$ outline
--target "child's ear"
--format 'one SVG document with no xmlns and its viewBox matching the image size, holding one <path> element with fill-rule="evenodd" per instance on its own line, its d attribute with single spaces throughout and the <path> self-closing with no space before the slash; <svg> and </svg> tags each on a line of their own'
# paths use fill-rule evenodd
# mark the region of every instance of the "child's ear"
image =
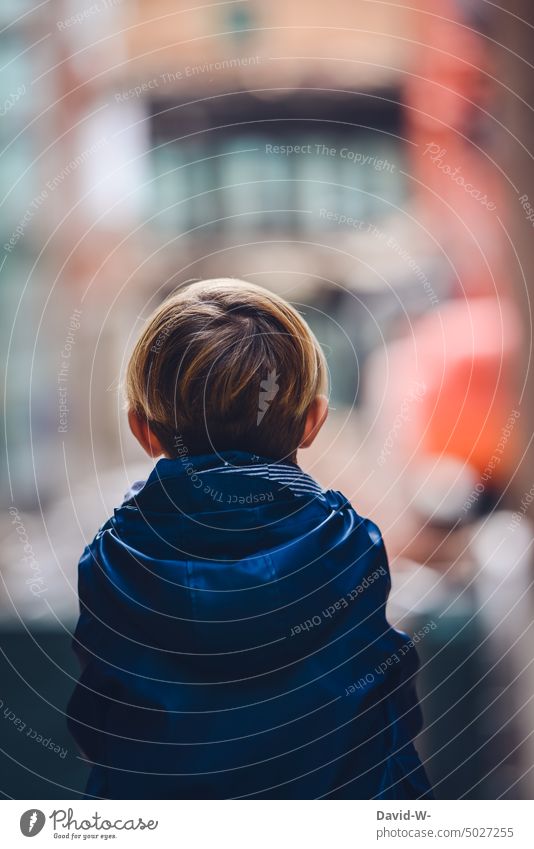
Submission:
<svg viewBox="0 0 534 849">
<path fill-rule="evenodd" d="M 128 412 L 128 420 L 130 429 L 132 433 L 146 453 L 155 458 L 166 453 L 161 443 L 150 428 L 146 418 L 131 409 Z"/>
<path fill-rule="evenodd" d="M 310 447 L 325 421 L 328 413 L 328 400 L 326 396 L 322 395 L 317 395 L 314 399 L 308 411 L 306 422 L 302 438 L 298 448 L 305 448 Z"/>
</svg>

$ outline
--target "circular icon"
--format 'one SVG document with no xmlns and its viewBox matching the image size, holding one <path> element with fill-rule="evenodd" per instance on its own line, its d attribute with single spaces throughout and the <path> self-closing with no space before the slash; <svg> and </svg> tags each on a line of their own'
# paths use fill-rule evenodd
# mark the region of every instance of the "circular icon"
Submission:
<svg viewBox="0 0 534 849">
<path fill-rule="evenodd" d="M 23 813 L 20 819 L 20 828 L 23 835 L 27 837 L 32 837 L 36 835 L 41 831 L 45 824 L 46 818 L 44 813 L 37 809 L 29 809 Z"/>
</svg>

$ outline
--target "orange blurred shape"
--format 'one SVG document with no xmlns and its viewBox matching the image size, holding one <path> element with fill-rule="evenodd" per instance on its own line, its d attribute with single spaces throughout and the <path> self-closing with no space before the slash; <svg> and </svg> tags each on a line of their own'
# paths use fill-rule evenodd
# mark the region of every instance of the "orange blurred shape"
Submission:
<svg viewBox="0 0 534 849">
<path fill-rule="evenodd" d="M 420 404 L 415 406 L 414 425 L 420 434 L 419 445 L 425 453 L 452 455 L 469 462 L 481 475 L 489 475 L 493 480 L 506 479 L 514 471 L 519 439 L 518 416 L 513 400 L 518 395 L 513 382 L 517 373 L 521 329 L 518 314 L 510 301 L 494 298 L 480 298 L 467 301 L 454 301 L 424 318 L 415 329 L 415 340 L 420 378 L 426 387 Z"/>
<path fill-rule="evenodd" d="M 521 392 L 519 360 L 521 348 L 521 325 L 519 315 L 511 300 L 492 296 L 450 300 L 412 324 L 410 334 L 397 339 L 370 359 L 366 371 L 367 402 L 375 417 L 374 429 L 378 439 L 384 439 L 389 427 L 394 431 L 395 454 L 401 464 L 414 460 L 420 461 L 429 456 L 454 457 L 471 466 L 485 481 L 498 482 L 508 479 L 515 469 L 521 437 L 517 398 Z"/>
</svg>

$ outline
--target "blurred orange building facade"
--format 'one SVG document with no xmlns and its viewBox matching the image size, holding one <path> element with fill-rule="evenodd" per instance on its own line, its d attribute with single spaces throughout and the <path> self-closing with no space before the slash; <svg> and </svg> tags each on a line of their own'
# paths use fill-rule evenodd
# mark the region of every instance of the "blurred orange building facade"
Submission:
<svg viewBox="0 0 534 849">
<path fill-rule="evenodd" d="M 332 346 L 345 334 L 357 352 L 333 361 L 334 371 L 346 383 L 339 396 L 350 404 L 360 365 L 380 339 L 407 321 L 416 340 L 419 318 L 449 299 L 494 298 L 496 312 L 510 292 L 500 174 L 491 157 L 492 125 L 486 108 L 494 85 L 488 43 L 475 27 L 478 21 L 461 17 L 458 3 L 416 2 L 409 7 L 383 2 L 281 3 L 225 3 L 196 8 L 167 0 L 106 3 L 91 7 L 81 2 L 56 6 L 57 22 L 48 40 L 36 86 L 54 105 L 38 114 L 36 129 L 44 140 L 36 167 L 45 183 L 66 164 L 84 156 L 83 167 L 71 169 L 31 236 L 42 253 L 41 262 L 75 308 L 85 302 L 79 345 L 92 353 L 97 327 L 100 339 L 93 363 L 79 362 L 80 386 L 91 384 L 91 395 L 81 391 L 72 403 L 82 444 L 95 440 L 107 462 L 119 461 L 115 395 L 107 390 L 118 378 L 109 376 L 109 364 L 123 361 L 140 313 L 145 314 L 167 290 L 188 278 L 234 273 L 286 291 L 296 302 L 329 304 L 316 296 L 339 288 L 376 319 L 372 333 L 344 301 L 338 312 L 349 324 L 339 333 L 324 329 Z M 221 192 L 206 163 L 193 170 L 188 192 L 209 198 L 189 219 L 163 218 L 162 208 L 179 209 L 183 163 L 168 157 L 176 139 L 202 162 L 234 153 L 229 147 L 210 148 L 213 126 L 250 123 L 247 109 L 262 128 L 274 126 L 273 114 L 285 114 L 282 124 L 315 114 L 324 125 L 364 130 L 367 121 L 379 123 L 380 147 L 375 133 L 370 143 L 391 166 L 390 172 L 333 171 L 328 157 L 315 156 L 296 181 L 275 168 L 259 173 L 264 182 L 317 185 L 313 196 L 290 192 L 281 199 L 288 208 L 302 207 L 308 214 L 299 218 L 238 216 L 255 202 L 254 192 L 229 194 L 231 208 L 215 206 Z M 496 320 L 491 329 L 489 369 L 474 349 L 460 378 L 443 357 L 436 376 L 438 391 L 426 426 L 414 441 L 424 449 L 469 458 L 483 471 L 511 405 L 503 384 L 513 382 L 513 363 L 519 342 Z M 376 198 L 370 233 L 336 225 L 327 217 L 337 209 L 359 221 L 367 218 L 358 205 L 362 196 Z M 236 170 L 228 172 L 235 182 L 258 180 L 258 166 L 241 155 Z M 418 272 L 416 307 L 406 306 L 406 278 Z M 233 229 L 203 227 L 205 218 L 225 216 L 236 221 Z M 394 321 L 375 307 L 375 299 L 402 304 Z M 49 18 L 32 16 L 32 38 L 39 39 L 50 26 Z M 462 412 L 450 401 L 476 384 L 478 389 Z M 329 187 L 342 179 L 357 192 L 351 196 L 333 195 Z M 493 376 L 493 364 L 502 361 L 505 378 Z M 457 428 L 443 411 L 458 411 Z M 385 248 L 392 233 L 401 250 Z M 401 380 L 410 384 L 418 375 L 405 371 Z"/>
</svg>

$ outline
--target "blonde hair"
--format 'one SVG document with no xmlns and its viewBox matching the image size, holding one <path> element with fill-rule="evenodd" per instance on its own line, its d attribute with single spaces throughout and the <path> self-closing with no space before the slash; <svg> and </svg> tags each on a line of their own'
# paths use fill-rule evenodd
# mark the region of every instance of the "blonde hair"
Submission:
<svg viewBox="0 0 534 849">
<path fill-rule="evenodd" d="M 248 451 L 277 459 L 293 456 L 301 440 L 308 411 L 316 395 L 326 391 L 328 384 L 326 360 L 318 341 L 300 314 L 284 299 L 254 284 L 235 279 L 214 279 L 188 285 L 165 300 L 152 316 L 136 344 L 128 365 L 126 381 L 126 397 L 129 408 L 145 419 L 169 456 L 177 456 L 184 446 L 191 454 L 234 449 Z"/>
</svg>

